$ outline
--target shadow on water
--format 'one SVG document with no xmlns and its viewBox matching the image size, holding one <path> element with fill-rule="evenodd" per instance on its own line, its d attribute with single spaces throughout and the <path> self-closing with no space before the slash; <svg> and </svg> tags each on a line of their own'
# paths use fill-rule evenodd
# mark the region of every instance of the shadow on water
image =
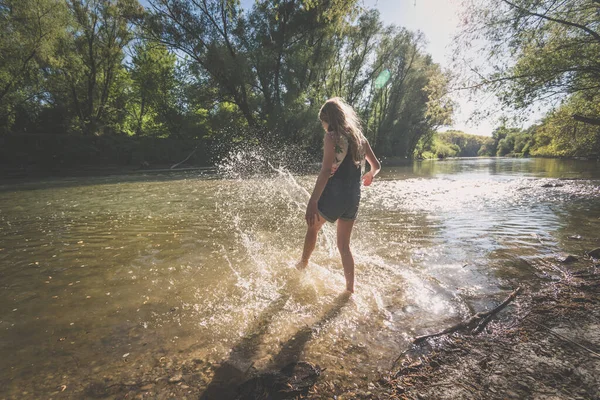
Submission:
<svg viewBox="0 0 600 400">
<path fill-rule="evenodd" d="M 216 370 L 212 380 L 199 398 L 203 400 L 224 400 L 236 398 L 239 393 L 239 386 L 249 379 L 248 373 L 254 364 L 253 359 L 257 352 L 262 341 L 262 337 L 267 333 L 269 326 L 277 313 L 282 311 L 290 296 L 289 294 L 284 294 L 271 303 L 260 315 L 245 337 L 233 348 L 227 360 L 223 361 Z M 306 345 L 316 333 L 328 322 L 336 318 L 350 299 L 350 293 L 346 292 L 336 297 L 328 309 L 321 318 L 310 326 L 305 326 L 298 330 L 287 342 L 283 343 L 278 354 L 274 355 L 272 361 L 265 370 L 269 371 L 277 370 L 292 362 L 298 361 L 299 357 Z M 284 293 L 289 291 L 284 289 Z"/>
<path fill-rule="evenodd" d="M 131 171 L 120 174 L 110 174 L 86 176 L 67 176 L 35 177 L 37 176 L 9 179 L 0 176 L 0 192 L 22 191 L 52 189 L 91 186 L 95 186 L 125 183 L 166 182 L 190 179 L 216 179 L 220 178 L 213 167 L 195 170 L 177 170 L 156 172 L 150 171 Z"/>
</svg>

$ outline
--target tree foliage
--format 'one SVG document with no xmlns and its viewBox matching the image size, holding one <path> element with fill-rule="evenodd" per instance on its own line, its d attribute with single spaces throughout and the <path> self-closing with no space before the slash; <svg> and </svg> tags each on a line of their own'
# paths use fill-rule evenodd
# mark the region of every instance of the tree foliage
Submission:
<svg viewBox="0 0 600 400">
<path fill-rule="evenodd" d="M 59 0 L 1 0 L 0 5 L 0 71 L 0 130 L 6 131 L 14 124 L 18 122 L 23 126 L 23 121 L 18 121 L 19 116 L 25 121 L 31 114 L 36 115 L 39 110 L 39 103 L 44 101 L 43 84 L 45 70 L 56 62 L 55 55 L 59 43 L 66 33 L 68 13 L 64 2 Z"/>
<path fill-rule="evenodd" d="M 572 116 L 585 113 L 600 115 L 600 102 L 591 105 L 582 95 L 574 95 L 566 103 L 547 115 L 540 126 L 535 127 L 535 142 L 531 151 L 531 155 L 538 156 L 546 156 L 600 158 L 600 126 L 573 120 Z"/>
<path fill-rule="evenodd" d="M 596 107 L 600 100 L 600 2 L 596 0 L 501 0 L 494 2 L 479 0 L 466 0 L 462 31 L 458 41 L 457 57 L 467 69 L 465 87 L 472 89 L 477 93 L 482 90 L 494 92 L 505 107 L 518 110 L 528 109 L 541 104 L 552 105 L 553 109 L 542 122 L 541 126 L 529 131 L 527 137 L 513 133 L 495 142 L 495 151 L 501 154 L 527 154 L 531 149 L 531 154 L 561 156 L 577 156 L 583 154 L 596 154 L 596 132 L 600 122 L 600 110 Z M 467 52 L 483 58 L 485 63 L 464 56 Z M 546 145 L 535 143 L 538 139 Z"/>
<path fill-rule="evenodd" d="M 161 44 L 145 41 L 134 45 L 130 71 L 131 85 L 126 108 L 132 120 L 129 133 L 137 135 L 148 134 L 155 136 L 162 135 L 167 135 L 176 129 L 175 122 L 180 119 L 176 97 L 177 80 L 176 71 L 176 56 Z"/>
<path fill-rule="evenodd" d="M 448 98 L 448 77 L 423 50 L 425 41 L 422 35 L 396 26 L 385 26 L 377 11 L 360 8 L 356 0 L 263 0 L 244 10 L 238 0 L 149 0 L 145 10 L 137 0 L 4 0 L 0 9 L 3 53 L 16 55 L 13 61 L 3 58 L 0 67 L 0 110 L 5 131 L 27 131 L 92 135 L 116 135 L 203 138 L 224 142 L 240 140 L 251 131 L 260 132 L 258 140 L 271 135 L 281 142 L 302 144 L 306 148 L 318 149 L 321 145 L 321 129 L 317 119 L 319 107 L 328 97 L 341 96 L 353 105 L 363 120 L 366 135 L 380 154 L 410 157 L 420 140 L 450 122 L 454 105 Z M 17 116 L 18 105 L 30 101 L 21 121 Z"/>
<path fill-rule="evenodd" d="M 474 69 L 472 85 L 495 90 L 505 104 L 519 108 L 529 106 L 542 99 L 557 98 L 576 93 L 586 96 L 597 96 L 600 92 L 600 10 L 600 3 L 594 0 L 502 0 L 495 2 L 468 0 L 464 27 L 461 39 L 462 46 L 467 47 L 479 46 L 488 62 L 487 68 Z"/>
</svg>

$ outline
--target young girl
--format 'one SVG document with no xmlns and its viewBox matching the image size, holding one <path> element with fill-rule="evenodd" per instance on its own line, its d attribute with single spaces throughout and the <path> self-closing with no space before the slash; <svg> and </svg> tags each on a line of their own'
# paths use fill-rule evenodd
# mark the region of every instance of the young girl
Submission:
<svg viewBox="0 0 600 400">
<path fill-rule="evenodd" d="M 308 225 L 302 257 L 297 266 L 298 270 L 306 268 L 315 246 L 318 233 L 325 222 L 337 222 L 337 245 L 341 256 L 346 282 L 346 288 L 349 292 L 354 293 L 354 260 L 349 246 L 352 229 L 358 212 L 361 192 L 361 171 L 362 161 L 366 158 L 372 169 L 362 177 L 364 185 L 369 186 L 381 167 L 368 142 L 361 132 L 360 123 L 355 111 L 340 98 L 331 98 L 325 102 L 320 111 L 319 118 L 325 131 L 323 162 L 312 195 L 308 203 L 305 217 Z"/>
</svg>

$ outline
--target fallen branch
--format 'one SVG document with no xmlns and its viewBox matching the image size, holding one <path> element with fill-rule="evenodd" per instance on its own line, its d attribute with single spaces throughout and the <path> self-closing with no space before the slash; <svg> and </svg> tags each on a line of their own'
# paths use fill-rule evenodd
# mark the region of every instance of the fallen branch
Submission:
<svg viewBox="0 0 600 400">
<path fill-rule="evenodd" d="M 521 287 L 518 287 L 499 305 L 493 309 L 485 312 L 480 312 L 472 316 L 467 320 L 433 334 L 425 335 L 416 337 L 413 341 L 415 345 L 429 338 L 436 337 L 462 330 L 472 330 L 471 334 L 478 334 L 484 329 L 494 316 L 516 298 L 517 294 L 521 291 Z"/>
<path fill-rule="evenodd" d="M 170 167 L 170 169 L 172 169 L 176 168 L 180 165 L 186 162 L 197 150 L 198 146 L 196 146 L 192 152 L 182 161 L 178 163 L 177 163 Z"/>
</svg>

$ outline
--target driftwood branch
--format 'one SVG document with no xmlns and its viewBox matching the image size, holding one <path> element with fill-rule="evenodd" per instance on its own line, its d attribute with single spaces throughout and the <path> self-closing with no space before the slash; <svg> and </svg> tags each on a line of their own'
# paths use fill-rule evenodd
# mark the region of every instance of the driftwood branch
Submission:
<svg viewBox="0 0 600 400">
<path fill-rule="evenodd" d="M 173 169 L 186 162 L 197 150 L 198 146 L 196 146 L 192 152 L 182 161 L 170 167 L 170 169 Z"/>
<path fill-rule="evenodd" d="M 471 330 L 471 334 L 478 334 L 484 329 L 494 316 L 516 298 L 517 294 L 521 291 L 521 287 L 518 287 L 499 305 L 493 309 L 485 312 L 480 312 L 472 316 L 468 319 L 434 334 L 425 335 L 416 337 L 413 341 L 415 345 L 429 338 L 440 336 L 442 335 L 464 330 Z"/>
</svg>

